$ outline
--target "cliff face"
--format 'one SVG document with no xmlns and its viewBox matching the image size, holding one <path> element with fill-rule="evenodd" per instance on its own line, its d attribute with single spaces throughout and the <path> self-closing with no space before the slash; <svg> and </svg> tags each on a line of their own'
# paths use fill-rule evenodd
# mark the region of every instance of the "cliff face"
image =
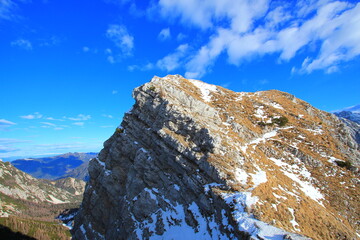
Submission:
<svg viewBox="0 0 360 240">
<path fill-rule="evenodd" d="M 89 168 L 90 179 L 87 184 L 81 209 L 75 220 L 73 234 L 75 239 L 272 239 L 302 239 L 306 236 L 315 239 L 355 239 L 360 210 L 359 201 L 359 178 L 357 170 L 360 165 L 359 146 L 351 135 L 351 130 L 335 116 L 317 109 L 289 94 L 277 91 L 270 91 L 251 93 L 236 93 L 218 86 L 210 85 L 194 80 L 188 80 L 176 75 L 163 78 L 154 77 L 149 83 L 135 89 L 132 94 L 136 101 L 132 110 L 125 114 L 122 124 L 105 144 L 98 157 L 90 161 Z"/>
</svg>

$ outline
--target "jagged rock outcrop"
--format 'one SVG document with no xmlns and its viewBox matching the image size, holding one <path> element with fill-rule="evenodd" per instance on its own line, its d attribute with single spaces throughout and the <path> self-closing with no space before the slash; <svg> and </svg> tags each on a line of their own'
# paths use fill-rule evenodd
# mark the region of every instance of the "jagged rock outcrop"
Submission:
<svg viewBox="0 0 360 240">
<path fill-rule="evenodd" d="M 126 113 L 121 125 L 105 143 L 98 157 L 90 161 L 89 168 L 90 179 L 85 190 L 84 199 L 72 231 L 74 239 L 305 239 L 309 237 L 315 239 L 355 239 L 359 230 L 359 175 L 360 157 L 359 146 L 350 133 L 350 129 L 334 115 L 319 110 L 289 94 L 274 90 L 254 93 L 238 93 L 213 85 L 175 75 L 162 78 L 155 77 L 148 83 L 135 89 L 133 93 L 136 103 L 130 112 Z"/>
</svg>

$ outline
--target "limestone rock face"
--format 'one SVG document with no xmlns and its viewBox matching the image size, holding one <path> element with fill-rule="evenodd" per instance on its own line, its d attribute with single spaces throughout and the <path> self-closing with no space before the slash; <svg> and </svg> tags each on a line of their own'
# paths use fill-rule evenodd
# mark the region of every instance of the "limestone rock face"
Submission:
<svg viewBox="0 0 360 240">
<path fill-rule="evenodd" d="M 90 161 L 89 168 L 90 179 L 86 186 L 83 202 L 72 231 L 74 239 L 308 239 L 356 239 L 359 228 L 359 181 L 360 152 L 350 128 L 334 115 L 319 110 L 289 94 L 274 90 L 254 93 L 238 93 L 213 85 L 175 75 L 162 78 L 157 77 L 132 91 L 136 102 L 131 111 L 126 113 L 120 126 L 106 142 L 98 157 Z"/>
</svg>

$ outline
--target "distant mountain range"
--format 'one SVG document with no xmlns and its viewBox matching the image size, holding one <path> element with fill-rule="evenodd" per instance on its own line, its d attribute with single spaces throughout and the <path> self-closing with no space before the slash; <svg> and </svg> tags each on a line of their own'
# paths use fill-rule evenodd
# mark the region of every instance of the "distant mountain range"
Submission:
<svg viewBox="0 0 360 240">
<path fill-rule="evenodd" d="M 69 177 L 73 177 L 78 179 L 87 180 L 88 178 L 87 168 L 89 160 L 97 156 L 98 153 L 80 153 L 74 152 L 76 153 L 68 153 L 51 157 L 33 158 L 20 159 L 12 161 L 12 165 L 21 170 L 31 175 L 36 178 L 40 178 L 44 179 L 53 180 Z"/>
<path fill-rule="evenodd" d="M 338 116 L 352 121 L 360 124 L 360 104 L 358 105 L 343 109 L 344 110 L 336 111 L 334 114 Z"/>
</svg>

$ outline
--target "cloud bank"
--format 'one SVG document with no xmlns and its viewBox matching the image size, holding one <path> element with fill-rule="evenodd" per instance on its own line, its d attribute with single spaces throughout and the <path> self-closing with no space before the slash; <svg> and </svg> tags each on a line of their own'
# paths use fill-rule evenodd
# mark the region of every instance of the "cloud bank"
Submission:
<svg viewBox="0 0 360 240">
<path fill-rule="evenodd" d="M 182 56 L 178 48 L 171 54 L 158 61 L 157 65 L 162 69 L 171 71 L 184 65 L 187 77 L 199 78 L 208 72 L 222 53 L 226 56 L 229 64 L 239 66 L 245 62 L 250 60 L 272 54 L 276 56 L 278 63 L 287 62 L 297 56 L 303 57 L 302 65 L 293 68 L 292 72 L 306 74 L 320 69 L 328 73 L 338 71 L 342 64 L 354 59 L 360 55 L 360 3 L 355 4 L 350 2 L 325 0 L 277 1 L 261 0 L 257 1 L 245 0 L 224 0 L 220 1 L 212 0 L 205 1 L 197 0 L 178 1 L 174 0 L 161 0 L 155 5 L 163 19 L 170 22 L 179 22 L 183 27 L 199 29 L 205 34 L 209 34 L 208 41 L 199 46 L 188 56 Z"/>
</svg>

